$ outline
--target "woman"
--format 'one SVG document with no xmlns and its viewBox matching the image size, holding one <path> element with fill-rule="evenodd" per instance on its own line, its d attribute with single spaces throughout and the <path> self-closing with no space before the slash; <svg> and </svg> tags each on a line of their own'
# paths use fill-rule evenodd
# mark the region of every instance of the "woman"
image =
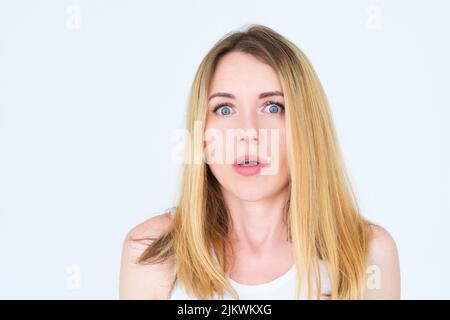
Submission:
<svg viewBox="0 0 450 320">
<path fill-rule="evenodd" d="M 387 231 L 362 217 L 346 174 L 329 108 L 320 82 L 306 56 L 291 42 L 270 28 L 255 24 L 246 30 L 229 33 L 211 49 L 198 68 L 191 90 L 186 126 L 193 138 L 189 140 L 177 207 L 149 219 L 131 230 L 124 241 L 120 281 L 120 299 L 318 299 L 400 299 L 400 276 L 396 243 Z"/>
</svg>

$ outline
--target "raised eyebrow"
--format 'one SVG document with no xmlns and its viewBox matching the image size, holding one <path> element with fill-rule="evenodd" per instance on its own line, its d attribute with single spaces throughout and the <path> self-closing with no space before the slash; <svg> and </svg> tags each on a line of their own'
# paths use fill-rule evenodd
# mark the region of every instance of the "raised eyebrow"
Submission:
<svg viewBox="0 0 450 320">
<path fill-rule="evenodd" d="M 284 94 L 280 91 L 268 91 L 270 92 L 266 92 L 260 93 L 259 98 L 259 99 L 263 99 L 267 97 L 274 96 L 280 96 L 284 97 Z M 208 98 L 208 101 L 216 97 L 224 97 L 232 99 L 235 99 L 235 97 L 233 94 L 229 93 L 222 92 L 218 92 L 213 94 Z"/>
<path fill-rule="evenodd" d="M 284 94 L 280 91 L 268 91 L 270 92 L 265 92 L 260 94 L 259 97 L 259 99 L 263 99 L 267 97 L 274 96 L 279 96 L 284 97 Z"/>
<path fill-rule="evenodd" d="M 229 93 L 222 92 L 218 92 L 213 94 L 208 98 L 208 101 L 212 99 L 212 98 L 219 97 L 224 97 L 228 98 L 235 99 L 235 96 L 233 94 Z"/>
</svg>

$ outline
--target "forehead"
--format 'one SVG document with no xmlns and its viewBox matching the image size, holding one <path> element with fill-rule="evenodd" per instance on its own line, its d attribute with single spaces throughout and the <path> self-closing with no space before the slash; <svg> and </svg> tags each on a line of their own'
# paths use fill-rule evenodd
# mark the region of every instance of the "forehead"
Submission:
<svg viewBox="0 0 450 320">
<path fill-rule="evenodd" d="M 240 52 L 230 52 L 223 56 L 219 61 L 217 65 L 210 85 L 209 94 L 219 91 L 224 91 L 238 94 L 244 90 L 251 92 L 259 93 L 265 91 L 271 91 L 275 90 L 282 91 L 276 71 L 270 66 L 266 64 L 249 54 Z"/>
</svg>

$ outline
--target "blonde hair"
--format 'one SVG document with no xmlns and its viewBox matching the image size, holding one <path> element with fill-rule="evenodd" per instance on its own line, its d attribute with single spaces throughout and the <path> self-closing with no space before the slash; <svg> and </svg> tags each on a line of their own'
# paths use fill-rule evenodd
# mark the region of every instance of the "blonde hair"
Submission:
<svg viewBox="0 0 450 320">
<path fill-rule="evenodd" d="M 186 128 L 191 134 L 195 134 L 194 123 L 200 121 L 204 132 L 207 109 L 207 96 L 210 82 L 219 59 L 228 52 L 237 51 L 250 54 L 272 67 L 278 74 L 284 95 L 286 107 L 286 139 L 290 174 L 289 183 L 289 194 L 284 217 L 287 224 L 288 236 L 294 248 L 297 273 L 296 299 L 299 299 L 302 286 L 307 284 L 307 297 L 312 298 L 312 280 L 317 283 L 316 299 L 320 299 L 320 259 L 327 263 L 331 284 L 331 299 L 358 299 L 362 297 L 368 256 L 368 221 L 361 216 L 343 161 L 327 100 L 321 84 L 311 64 L 305 54 L 291 42 L 270 28 L 260 25 L 250 25 L 247 30 L 228 33 L 216 43 L 202 61 L 196 73 L 191 89 L 186 124 Z M 236 300 L 240 297 L 226 278 L 232 263 L 225 258 L 231 247 L 227 237 L 230 226 L 230 216 L 220 191 L 219 184 L 211 172 L 208 165 L 202 161 L 195 163 L 194 158 L 203 158 L 203 140 L 196 136 L 187 147 L 187 160 L 183 167 L 181 183 L 172 223 L 168 231 L 150 245 L 140 257 L 140 263 L 157 263 L 174 256 L 177 267 L 176 279 L 182 282 L 188 292 L 200 299 L 211 299 L 216 292 L 222 300 L 226 289 Z"/>
</svg>

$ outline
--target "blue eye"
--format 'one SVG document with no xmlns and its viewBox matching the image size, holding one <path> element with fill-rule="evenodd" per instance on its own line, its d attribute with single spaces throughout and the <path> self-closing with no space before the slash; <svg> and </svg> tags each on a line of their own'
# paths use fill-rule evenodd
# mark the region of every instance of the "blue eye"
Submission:
<svg viewBox="0 0 450 320">
<path fill-rule="evenodd" d="M 223 115 L 227 115 L 231 113 L 230 109 L 227 107 L 222 107 L 220 113 Z"/>
<path fill-rule="evenodd" d="M 269 112 L 271 113 L 275 113 L 281 108 L 275 105 L 271 105 L 269 109 Z"/>
<path fill-rule="evenodd" d="M 219 105 L 214 108 L 213 112 L 217 113 L 218 111 L 220 116 L 229 116 L 227 115 L 231 114 L 231 108 L 227 105 Z"/>
<path fill-rule="evenodd" d="M 268 112 L 271 113 L 281 113 L 283 111 L 284 107 L 282 104 L 273 102 L 268 102 L 266 105 L 266 109 L 268 106 Z"/>
</svg>

